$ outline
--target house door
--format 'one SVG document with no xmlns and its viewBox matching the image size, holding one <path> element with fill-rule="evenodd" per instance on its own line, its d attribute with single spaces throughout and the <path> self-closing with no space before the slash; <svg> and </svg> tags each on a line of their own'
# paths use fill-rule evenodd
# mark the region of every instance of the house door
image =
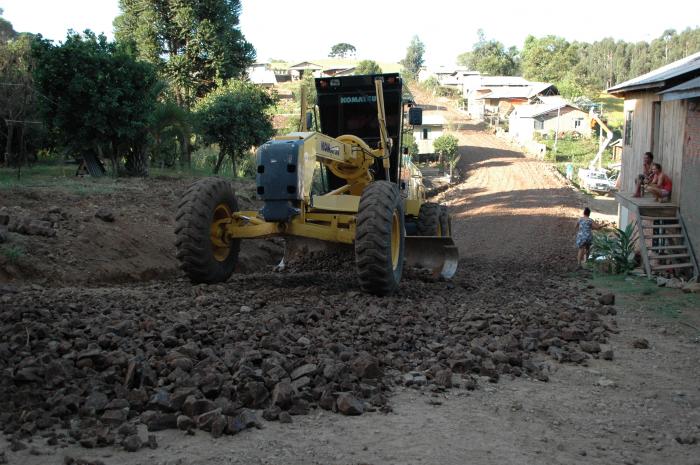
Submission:
<svg viewBox="0 0 700 465">
<path fill-rule="evenodd" d="M 661 102 L 653 102 L 652 115 L 653 120 L 652 123 L 652 145 L 651 150 L 654 155 L 656 161 L 660 161 L 660 152 L 659 154 L 660 146 L 661 130 L 660 126 L 661 124 L 661 119 L 660 115 L 661 111 Z"/>
</svg>

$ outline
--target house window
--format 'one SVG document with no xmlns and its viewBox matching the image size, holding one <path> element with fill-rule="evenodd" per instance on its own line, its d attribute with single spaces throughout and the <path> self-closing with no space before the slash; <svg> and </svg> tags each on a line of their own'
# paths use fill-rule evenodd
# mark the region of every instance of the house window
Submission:
<svg viewBox="0 0 700 465">
<path fill-rule="evenodd" d="M 534 122 L 534 129 L 537 130 L 543 130 L 544 128 L 544 121 L 539 119 L 535 119 Z"/>
<path fill-rule="evenodd" d="M 430 128 L 423 128 L 422 137 L 423 140 L 426 140 L 430 137 L 428 137 L 430 130 Z"/>
<path fill-rule="evenodd" d="M 575 128 L 579 128 L 580 127 L 583 120 L 583 118 L 577 118 L 574 122 L 574 126 Z"/>
<path fill-rule="evenodd" d="M 632 145 L 632 127 L 633 111 L 628 111 L 626 114 L 625 126 L 624 131 L 624 145 L 628 146 Z"/>
</svg>

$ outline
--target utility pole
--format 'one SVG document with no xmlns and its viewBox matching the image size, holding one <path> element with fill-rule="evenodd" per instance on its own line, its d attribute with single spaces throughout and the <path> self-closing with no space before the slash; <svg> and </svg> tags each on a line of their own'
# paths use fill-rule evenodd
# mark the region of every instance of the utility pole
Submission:
<svg viewBox="0 0 700 465">
<path fill-rule="evenodd" d="M 557 110 L 557 121 L 555 134 L 555 138 L 553 147 L 553 151 L 556 155 L 557 150 L 557 147 L 559 130 L 560 114 L 561 108 L 560 106 Z M 556 160 L 556 156 L 555 157 L 555 162 Z"/>
</svg>

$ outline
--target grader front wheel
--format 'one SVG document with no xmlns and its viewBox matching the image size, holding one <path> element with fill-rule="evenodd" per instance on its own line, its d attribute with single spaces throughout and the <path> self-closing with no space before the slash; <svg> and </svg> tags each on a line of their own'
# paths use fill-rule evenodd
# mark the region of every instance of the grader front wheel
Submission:
<svg viewBox="0 0 700 465">
<path fill-rule="evenodd" d="M 442 236 L 442 224 L 440 216 L 441 211 L 439 205 L 435 203 L 423 203 L 420 208 L 417 223 L 418 236 Z"/>
<path fill-rule="evenodd" d="M 377 295 L 383 296 L 391 294 L 397 290 L 402 274 L 404 258 L 404 241 L 405 237 L 403 203 L 397 186 L 387 181 L 375 181 L 365 188 L 361 196 L 357 218 L 357 225 L 355 245 L 356 264 L 360 286 L 364 291 Z"/>
<path fill-rule="evenodd" d="M 230 183 L 221 178 L 207 178 L 196 182 L 188 188 L 182 198 L 177 211 L 176 238 L 177 257 L 183 270 L 190 280 L 195 283 L 214 283 L 226 281 L 236 267 L 240 245 L 240 240 L 229 239 L 224 232 L 226 225 L 230 222 L 232 212 L 237 211 L 237 201 Z"/>
</svg>

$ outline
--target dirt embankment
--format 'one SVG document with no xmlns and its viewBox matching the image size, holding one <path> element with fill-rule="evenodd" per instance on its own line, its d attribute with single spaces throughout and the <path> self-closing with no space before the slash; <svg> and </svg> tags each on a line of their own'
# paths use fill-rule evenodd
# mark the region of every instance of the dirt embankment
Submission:
<svg viewBox="0 0 700 465">
<path fill-rule="evenodd" d="M 152 179 L 123 179 L 101 183 L 85 178 L 83 187 L 78 181 L 70 183 L 70 189 L 37 187 L 2 189 L 0 199 L 0 217 L 4 216 L 9 223 L 9 232 L 0 257 L 0 282 L 32 282 L 44 285 L 123 283 L 180 277 L 175 252 L 174 239 L 175 213 L 182 193 L 192 180 L 172 178 Z M 262 270 L 279 260 L 283 249 L 276 242 L 261 241 L 256 244 L 248 242 L 243 247 L 239 271 Z M 234 185 L 242 208 L 254 208 L 256 203 L 253 184 L 249 181 L 235 181 Z"/>
</svg>

